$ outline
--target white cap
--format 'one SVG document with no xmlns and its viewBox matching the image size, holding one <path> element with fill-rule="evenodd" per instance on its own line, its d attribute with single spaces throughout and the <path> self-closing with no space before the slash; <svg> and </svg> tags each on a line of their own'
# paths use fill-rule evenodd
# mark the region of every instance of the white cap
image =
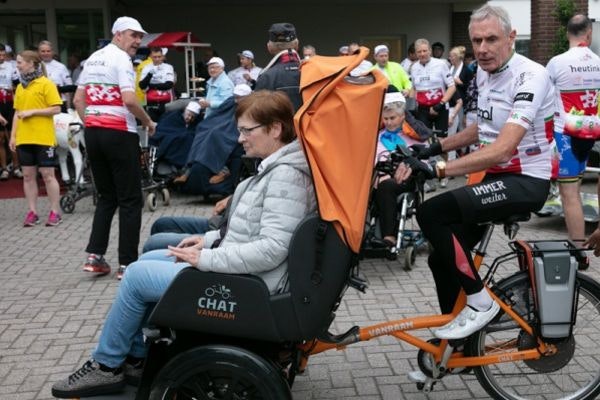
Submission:
<svg viewBox="0 0 600 400">
<path fill-rule="evenodd" d="M 198 114 L 200 113 L 200 108 L 201 110 L 200 104 L 196 101 L 192 100 L 187 104 L 186 109 L 187 110 L 193 113 Z"/>
<path fill-rule="evenodd" d="M 385 45 L 379 45 L 374 48 L 374 54 L 375 56 L 379 54 L 381 52 L 389 53 L 389 50 L 387 46 Z"/>
<path fill-rule="evenodd" d="M 235 86 L 233 92 L 234 95 L 242 97 L 251 94 L 252 90 L 248 84 L 243 83 Z"/>
<path fill-rule="evenodd" d="M 387 93 L 385 94 L 384 103 L 386 105 L 392 103 L 401 102 L 405 103 L 406 102 L 405 98 L 401 92 L 390 92 L 392 93 Z"/>
<path fill-rule="evenodd" d="M 135 19 L 131 17 L 124 16 L 116 19 L 112 27 L 111 31 L 113 35 L 118 32 L 122 32 L 127 30 L 131 30 L 136 32 L 140 32 L 145 34 L 147 33 L 142 27 L 140 23 Z"/>
<path fill-rule="evenodd" d="M 163 56 L 166 56 L 167 52 L 168 54 L 169 49 L 165 47 L 162 47 L 161 50 Z"/>
<path fill-rule="evenodd" d="M 248 50 L 245 50 L 238 54 L 238 56 L 243 56 L 250 59 L 254 59 L 254 55 L 252 51 Z"/>
<path fill-rule="evenodd" d="M 7 44 L 5 46 L 5 52 L 11 54 L 9 53 L 13 53 L 13 50 L 11 46 Z"/>
<path fill-rule="evenodd" d="M 224 67 L 225 65 L 224 61 L 219 57 L 213 57 L 208 61 L 207 66 L 211 64 L 217 64 L 221 67 Z"/>
</svg>

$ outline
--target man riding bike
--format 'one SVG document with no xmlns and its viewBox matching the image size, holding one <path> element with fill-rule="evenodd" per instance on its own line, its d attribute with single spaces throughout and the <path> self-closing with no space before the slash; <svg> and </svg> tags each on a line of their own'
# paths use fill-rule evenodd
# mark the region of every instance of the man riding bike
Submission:
<svg viewBox="0 0 600 400">
<path fill-rule="evenodd" d="M 433 273 L 442 313 L 451 313 L 461 287 L 467 293 L 467 304 L 454 320 L 434 331 L 434 335 L 441 339 L 462 339 L 484 327 L 499 312 L 499 306 L 491 298 L 474 266 L 470 251 L 482 236 L 484 227 L 479 223 L 506 218 L 517 213 L 532 212 L 542 207 L 546 199 L 555 162 L 553 139 L 553 88 L 547 72 L 544 67 L 514 52 L 513 46 L 517 31 L 512 29 L 508 14 L 502 8 L 485 5 L 472 13 L 469 28 L 469 34 L 479 66 L 477 81 L 479 90 L 477 123 L 470 125 L 462 131 L 433 144 L 429 148 L 417 147 L 418 157 L 422 159 L 479 142 L 480 149 L 461 158 L 432 165 L 411 157 L 400 165 L 395 175 L 397 181 L 404 181 L 411 173 L 422 172 L 428 178 L 454 176 L 485 170 L 487 174 L 481 183 L 448 191 L 424 202 L 417 214 L 417 219 L 424 234 L 433 247 L 428 263 Z"/>
</svg>

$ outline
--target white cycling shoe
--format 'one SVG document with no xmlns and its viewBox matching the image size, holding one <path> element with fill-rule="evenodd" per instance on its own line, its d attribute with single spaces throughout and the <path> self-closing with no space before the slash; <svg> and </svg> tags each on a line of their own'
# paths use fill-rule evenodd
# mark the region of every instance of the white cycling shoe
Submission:
<svg viewBox="0 0 600 400">
<path fill-rule="evenodd" d="M 434 336 L 440 339 L 460 339 L 468 337 L 473 333 L 479 330 L 489 323 L 496 315 L 500 311 L 500 306 L 494 301 L 491 306 L 487 311 L 478 311 L 467 305 L 451 322 L 433 331 Z"/>
</svg>

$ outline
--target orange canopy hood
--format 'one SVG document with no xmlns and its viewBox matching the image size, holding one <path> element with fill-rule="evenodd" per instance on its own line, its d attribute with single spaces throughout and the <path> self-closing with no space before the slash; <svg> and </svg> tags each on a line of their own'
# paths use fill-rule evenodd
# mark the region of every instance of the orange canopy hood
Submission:
<svg viewBox="0 0 600 400">
<path fill-rule="evenodd" d="M 350 72 L 366 58 L 370 50 L 362 46 L 358 55 L 334 57 L 315 56 L 302 63 L 300 88 L 304 103 L 294 117 L 295 128 L 303 147 L 313 175 L 320 215 L 323 220 L 333 222 L 338 233 L 355 253 L 359 252 L 363 236 L 375 156 L 377 136 L 380 124 L 382 104 L 389 81 L 377 69 L 368 73 L 373 78 L 370 83 L 353 83 L 348 79 Z"/>
</svg>

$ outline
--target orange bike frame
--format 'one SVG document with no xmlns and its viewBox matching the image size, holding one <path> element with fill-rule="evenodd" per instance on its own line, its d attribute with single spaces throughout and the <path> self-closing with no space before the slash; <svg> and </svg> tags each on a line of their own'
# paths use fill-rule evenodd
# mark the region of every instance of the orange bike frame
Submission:
<svg viewBox="0 0 600 400">
<path fill-rule="evenodd" d="M 438 327 L 451 321 L 466 304 L 466 296 L 462 290 L 451 314 L 422 316 L 386 322 L 375 325 L 360 328 L 358 334 L 354 338 L 339 344 L 324 342 L 317 339 L 307 342 L 299 346 L 303 354 L 300 366 L 300 371 L 304 370 L 309 356 L 333 349 L 342 350 L 349 344 L 370 340 L 374 338 L 387 335 L 395 337 L 433 355 L 436 363 L 441 362 L 442 356 L 447 345 L 447 340 L 442 340 L 439 345 L 433 344 L 408 333 L 408 331 Z M 447 363 L 447 368 L 469 367 L 486 365 L 530 359 L 539 359 L 541 355 L 553 350 L 543 342 L 538 340 L 538 348 L 516 351 L 508 350 L 481 356 L 472 356 L 468 357 L 459 352 L 453 353 Z M 488 289 L 491 296 L 500 306 L 504 312 L 508 315 L 529 335 L 534 336 L 533 328 L 504 302 L 490 290 Z M 475 253 L 474 263 L 478 271 L 483 261 L 483 254 Z M 516 349 L 516 342 L 511 347 Z"/>
</svg>

